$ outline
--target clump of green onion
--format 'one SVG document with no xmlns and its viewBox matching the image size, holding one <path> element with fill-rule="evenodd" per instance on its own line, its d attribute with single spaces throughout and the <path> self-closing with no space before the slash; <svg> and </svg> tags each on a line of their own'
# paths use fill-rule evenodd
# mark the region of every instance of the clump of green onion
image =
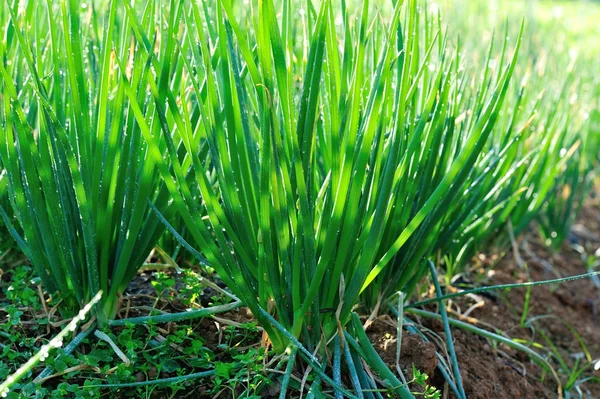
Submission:
<svg viewBox="0 0 600 399">
<path fill-rule="evenodd" d="M 514 61 L 504 67 L 458 146 L 451 132 L 459 85 L 456 56 L 447 53 L 439 26 L 422 25 L 416 1 L 398 2 L 387 23 L 370 15 L 370 2 L 364 2 L 355 19 L 344 3 L 340 8 L 328 0 L 300 15 L 296 4 L 286 0 L 279 10 L 271 0 L 261 1 L 242 22 L 235 3 L 223 0 L 213 8 L 184 3 L 175 5 L 168 19 L 169 33 L 164 39 L 173 51 L 156 57 L 149 36 L 132 21 L 139 47 L 156 68 L 146 76 L 168 151 L 164 159 L 158 142 L 142 115 L 135 115 L 176 206 L 202 256 L 263 324 L 276 351 L 283 352 L 290 342 L 262 312 L 266 310 L 310 350 L 323 347 L 349 320 L 360 295 L 412 237 L 423 245 L 435 243 L 438 219 L 449 202 L 455 200 L 485 146 L 506 96 Z M 424 274 L 426 266 L 412 261 L 396 271 L 407 286 Z M 161 73 L 179 67 L 183 68 L 181 84 L 170 86 Z M 192 195 L 191 175 L 200 189 L 200 200 Z M 132 85 L 124 90 L 132 104 L 137 101 Z M 185 147 L 184 157 L 176 147 L 181 141 Z M 336 23 L 336 15 L 341 15 L 341 25 Z"/>
<path fill-rule="evenodd" d="M 114 317 L 120 295 L 143 263 L 165 228 L 151 210 L 148 201 L 168 215 L 169 198 L 133 114 L 132 105 L 125 94 L 122 75 L 127 74 L 135 88 L 136 104 L 142 102 L 140 113 L 147 118 L 154 131 L 158 131 L 158 121 L 152 122 L 149 117 L 155 112 L 153 103 L 148 103 L 144 78 L 149 67 L 147 58 L 137 54 L 132 46 L 131 27 L 117 3 L 113 2 L 107 15 L 99 15 L 94 8 L 81 8 L 78 1 L 30 2 L 21 10 L 3 6 L 8 16 L 0 49 L 1 96 L 0 103 L 0 158 L 5 171 L 10 202 L 18 223 L 15 227 L 3 209 L 1 213 L 12 234 L 32 264 L 48 292 L 61 298 L 60 309 L 65 317 L 72 316 L 100 290 L 105 292 L 97 312 L 100 323 Z M 116 58 L 128 64 L 125 71 L 118 70 Z M 146 15 L 145 25 L 154 20 Z M 169 49 L 156 50 L 161 54 Z"/>
</svg>

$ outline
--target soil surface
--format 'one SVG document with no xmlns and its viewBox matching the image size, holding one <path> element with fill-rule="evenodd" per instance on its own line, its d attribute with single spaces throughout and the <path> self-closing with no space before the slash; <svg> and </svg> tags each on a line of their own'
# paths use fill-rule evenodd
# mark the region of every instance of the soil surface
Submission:
<svg viewBox="0 0 600 399">
<path fill-rule="evenodd" d="M 600 286 L 597 279 L 587 278 L 561 284 L 532 287 L 526 323 L 520 324 L 528 289 L 522 288 L 472 295 L 448 302 L 449 316 L 472 323 L 481 328 L 512 338 L 521 339 L 521 343 L 529 345 L 533 342 L 544 346 L 535 348 L 538 353 L 545 355 L 564 385 L 579 358 L 580 364 L 589 364 L 585 354 L 587 349 L 592 360 L 600 358 L 600 329 L 598 313 L 600 306 Z M 460 278 L 462 285 L 473 287 L 546 280 L 588 273 L 585 261 L 592 262 L 591 258 L 600 246 L 600 211 L 597 199 L 587 201 L 567 240 L 558 253 L 554 253 L 542 244 L 535 228 L 521 238 L 501 258 L 480 254 L 469 271 Z M 453 327 L 452 333 L 465 393 L 469 399 L 508 398 L 559 398 L 557 380 L 525 355 L 502 344 L 497 345 L 476 334 Z M 431 383 L 441 389 L 444 397 L 454 397 L 437 368 L 436 350 L 444 354 L 445 336 L 442 323 L 436 320 L 410 316 L 432 342 L 424 343 L 421 338 L 407 333 L 403 334 L 401 368 L 410 369 L 412 362 L 419 369 L 431 376 Z M 395 321 L 382 316 L 371 327 L 371 337 L 388 365 L 395 367 L 396 345 Z M 571 389 L 571 397 L 600 398 L 600 382 L 588 382 Z M 600 377 L 600 372 L 588 368 L 585 376 Z"/>
</svg>

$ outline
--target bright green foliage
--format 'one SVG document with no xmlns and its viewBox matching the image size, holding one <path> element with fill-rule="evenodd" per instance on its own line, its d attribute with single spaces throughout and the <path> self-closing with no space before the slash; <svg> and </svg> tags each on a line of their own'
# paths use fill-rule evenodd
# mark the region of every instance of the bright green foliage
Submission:
<svg viewBox="0 0 600 399">
<path fill-rule="evenodd" d="M 348 322 L 360 294 L 410 240 L 412 250 L 407 262 L 393 271 L 403 286 L 415 281 L 423 275 L 422 254 L 436 240 L 439 219 L 450 202 L 457 198 L 491 133 L 508 89 L 514 61 L 500 71 L 494 85 L 479 99 L 480 110 L 460 137 L 453 135 L 460 86 L 457 57 L 446 53 L 438 22 L 422 30 L 416 2 L 398 3 L 386 23 L 369 14 L 370 4 L 365 2 L 361 10 L 349 10 L 324 0 L 317 9 L 299 15 L 297 2 L 284 1 L 280 19 L 273 1 L 261 1 L 243 21 L 234 3 L 224 0 L 213 8 L 184 3 L 172 4 L 169 26 L 186 26 L 169 61 L 154 56 L 151 60 L 184 67 L 182 85 L 169 87 L 160 76 L 148 74 L 148 83 L 156 104 L 156 114 L 168 144 L 168 162 L 141 114 L 136 116 L 176 206 L 201 253 L 233 291 L 251 310 L 268 332 L 276 350 L 282 351 L 288 343 L 263 317 L 259 309 L 268 309 L 310 349 Z M 153 48 L 143 30 L 135 30 L 139 45 L 146 53 Z M 194 196 L 187 172 L 190 163 L 201 194 L 201 202 Z M 175 145 L 181 138 L 187 154 L 182 158 Z M 130 101 L 136 100 L 133 89 L 125 89 Z M 341 15 L 341 24 L 336 24 L 336 15 Z"/>
<path fill-rule="evenodd" d="M 8 179 L 0 163 L 0 207 L 7 209 L 10 207 L 8 192 L 8 182 L 7 184 Z M 4 237 L 8 237 L 8 231 L 4 223 L 0 223 L 0 238 L 4 239 Z M 5 250 L 4 245 L 0 246 L 0 250 Z M 12 215 L 11 211 L 8 215 Z"/>
<path fill-rule="evenodd" d="M 587 119 L 579 130 L 579 135 L 575 136 L 576 143 L 573 158 L 564 168 L 561 174 L 557 177 L 554 187 L 547 200 L 538 221 L 541 235 L 545 242 L 555 250 L 559 250 L 563 242 L 568 236 L 572 225 L 577 217 L 585 199 L 591 191 L 597 176 L 597 171 L 600 164 L 600 118 L 600 112 L 596 109 L 592 109 L 590 114 L 586 115 Z"/>
<path fill-rule="evenodd" d="M 597 42 L 588 40 L 600 13 L 600 7 L 592 3 L 573 2 L 548 6 L 542 3 L 511 1 L 504 2 L 499 13 L 491 2 L 452 1 L 437 2 L 452 27 L 462 27 L 465 33 L 462 38 L 471 63 L 494 69 L 505 56 L 505 48 L 495 58 L 490 50 L 481 46 L 481 37 L 493 37 L 492 29 L 513 15 L 524 15 L 527 21 L 527 30 L 520 59 L 515 69 L 512 92 L 489 147 L 485 152 L 497 159 L 501 148 L 511 140 L 516 140 L 509 151 L 491 165 L 486 160 L 474 173 L 476 183 L 468 192 L 468 206 L 459 205 L 466 213 L 452 212 L 448 216 L 452 223 L 447 235 L 440 243 L 444 248 L 437 254 L 445 258 L 449 277 L 461 269 L 475 252 L 483 248 L 493 240 L 502 247 L 508 243 L 507 224 L 511 222 L 515 235 L 522 233 L 533 220 L 538 220 L 548 243 L 556 247 L 560 246 L 577 214 L 599 161 L 600 119 L 597 109 L 600 96 L 597 77 L 591 72 L 595 63 L 594 55 L 600 48 Z M 503 37 L 515 37 L 516 31 L 507 23 Z M 483 178 L 479 178 L 489 166 L 494 171 Z M 489 24 L 480 23 L 487 17 Z"/>
<path fill-rule="evenodd" d="M 502 238 L 508 243 L 507 224 L 511 223 L 514 234 L 518 235 L 540 214 L 547 198 L 551 195 L 555 182 L 561 180 L 563 170 L 577 147 L 569 129 L 569 110 L 567 106 L 559 107 L 560 99 L 537 97 L 530 101 L 526 85 L 516 89 L 515 102 L 507 105 L 502 118 L 485 151 L 485 156 L 481 158 L 473 172 L 471 184 L 464 192 L 462 201 L 451 206 L 446 216 L 449 223 L 438 243 L 439 256 L 445 257 L 448 275 L 453 275 L 480 249 L 492 239 Z"/>
<path fill-rule="evenodd" d="M 431 256 L 446 267 L 448 277 L 452 277 L 466 265 L 474 254 L 494 242 L 502 248 L 510 242 L 508 232 L 511 228 L 516 235 L 523 232 L 535 219 L 541 222 L 542 231 L 547 233 L 549 243 L 559 246 L 567 234 L 589 187 L 592 171 L 597 165 L 598 144 L 600 129 L 595 121 L 597 100 L 589 86 L 594 87 L 592 78 L 587 75 L 586 58 L 580 65 L 572 60 L 572 49 L 564 49 L 568 42 L 548 43 L 555 38 L 550 32 L 553 25 L 535 24 L 533 16 L 528 24 L 522 51 L 527 56 L 519 58 L 506 100 L 499 111 L 498 119 L 457 200 L 445 203 L 446 212 L 438 221 L 439 235 L 425 247 L 416 240 L 401 250 L 378 284 L 371 288 L 367 300 L 372 307 L 379 297 L 384 300 L 397 290 L 408 290 L 397 271 L 407 264 Z M 506 24 L 500 48 L 494 47 L 494 34 L 482 27 L 480 19 L 471 21 L 467 15 L 489 15 L 492 20 L 496 16 L 493 11 L 477 9 L 487 5 L 475 2 L 464 2 L 463 7 L 473 12 L 452 13 L 456 4 L 442 6 L 445 15 L 449 15 L 450 28 L 465 27 L 466 44 L 460 43 L 457 48 L 469 56 L 456 62 L 462 84 L 458 90 L 461 100 L 455 108 L 455 137 L 467 136 L 474 117 L 480 114 L 481 98 L 496 84 L 502 65 L 508 57 L 511 39 L 520 35 L 511 24 Z M 421 258 L 408 259 L 420 246 Z M 482 46 L 481 37 L 489 37 L 489 47 Z M 521 7 L 516 3 L 507 9 Z M 564 199 L 556 193 L 566 194 Z M 548 44 L 540 46 L 540 41 Z"/>
<path fill-rule="evenodd" d="M 425 271 L 424 258 L 442 256 L 454 262 L 446 262 L 447 267 L 453 266 L 456 258 L 471 256 L 475 248 L 487 240 L 511 213 L 522 190 L 518 180 L 515 184 L 512 179 L 522 168 L 529 155 L 517 148 L 525 141 L 525 129 L 516 129 L 514 120 L 510 120 L 512 114 L 519 112 L 520 100 L 512 105 L 512 87 L 506 78 L 507 70 L 511 74 L 515 65 L 515 55 L 506 68 L 502 67 L 508 58 L 508 40 L 503 40 L 502 55 L 495 70 L 484 67 L 480 79 L 471 79 L 458 48 L 446 75 L 446 84 L 440 94 L 440 101 L 431 117 L 432 122 L 425 124 L 426 140 L 423 147 L 412 156 L 409 172 L 403 183 L 406 193 L 395 207 L 398 213 L 392 220 L 391 238 L 402 233 L 404 226 L 422 213 L 422 206 L 456 165 L 463 165 L 446 196 L 432 206 L 424 216 L 424 221 L 392 260 L 391 264 L 365 294 L 365 301 L 370 308 L 398 291 L 410 293 Z M 420 90 L 431 90 L 426 85 L 417 86 L 417 94 L 413 107 L 409 108 L 409 120 L 430 116 L 423 112 L 425 95 Z M 471 154 L 468 163 L 461 163 L 470 142 L 476 140 L 478 149 Z M 488 50 L 485 66 L 492 59 L 493 41 Z M 431 27 L 426 13 L 422 25 Z M 407 269 L 419 270 L 413 275 L 406 273 Z M 518 50 L 521 33 L 515 41 Z M 411 131 L 407 128 L 406 136 L 411 137 Z"/>
<path fill-rule="evenodd" d="M 594 181 L 594 173 L 583 165 L 582 159 L 579 157 L 567 165 L 564 173 L 560 176 L 560 180 L 551 193 L 539 218 L 539 227 L 540 233 L 546 244 L 550 246 L 555 250 L 559 250 L 563 242 L 568 236 L 570 229 L 578 214 L 583 204 L 583 202 L 589 193 Z"/>
<path fill-rule="evenodd" d="M 20 228 L 11 227 L 11 232 L 39 275 L 46 289 L 52 294 L 59 293 L 62 299 L 61 310 L 67 316 L 79 310 L 101 289 L 105 293 L 97 313 L 100 322 L 114 316 L 118 298 L 144 261 L 164 229 L 149 207 L 148 199 L 166 213 L 169 198 L 167 190 L 160 188 L 160 178 L 133 115 L 132 105 L 125 94 L 122 71 L 116 68 L 117 60 L 127 64 L 127 74 L 135 88 L 136 102 L 142 103 L 142 109 L 135 109 L 144 116 L 153 114 L 155 106 L 147 101 L 144 77 L 150 66 L 147 59 L 133 51 L 129 23 L 119 13 L 116 1 L 103 20 L 94 9 L 82 8 L 77 1 L 63 1 L 57 4 L 29 2 L 25 10 L 9 9 L 5 4 L 3 11 L 9 13 L 0 47 L 1 64 L 0 157 L 5 167 L 11 203 Z M 144 17 L 144 24 L 153 26 L 154 10 L 150 9 Z M 154 132 L 159 127 L 148 116 L 147 120 Z M 164 47 L 156 49 L 161 54 L 169 50 Z M 3 210 L 5 222 L 10 223 Z"/>
</svg>

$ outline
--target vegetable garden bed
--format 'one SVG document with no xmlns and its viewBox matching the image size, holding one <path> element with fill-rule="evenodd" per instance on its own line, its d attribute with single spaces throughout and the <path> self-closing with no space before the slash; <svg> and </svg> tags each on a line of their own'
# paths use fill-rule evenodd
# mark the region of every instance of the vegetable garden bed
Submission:
<svg viewBox="0 0 600 399">
<path fill-rule="evenodd" d="M 556 4 L 503 2 L 510 18 L 498 22 L 497 2 L 466 2 L 315 0 L 154 0 L 148 2 L 8 1 L 0 4 L 0 258 L 2 265 L 0 292 L 0 396 L 5 397 L 256 397 L 359 398 L 595 397 L 599 392 L 597 311 L 600 267 L 597 191 L 600 160 L 600 83 L 596 74 L 598 42 L 574 39 L 599 33 L 600 7 L 593 3 Z"/>
</svg>

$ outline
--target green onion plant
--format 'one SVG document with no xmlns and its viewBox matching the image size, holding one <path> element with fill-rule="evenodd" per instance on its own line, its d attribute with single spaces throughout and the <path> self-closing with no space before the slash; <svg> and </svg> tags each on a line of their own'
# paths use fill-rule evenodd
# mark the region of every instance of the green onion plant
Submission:
<svg viewBox="0 0 600 399">
<path fill-rule="evenodd" d="M 155 104 L 153 121 L 159 120 L 162 135 L 157 138 L 143 113 L 134 111 L 144 137 L 203 263 L 210 264 L 238 298 L 248 306 L 268 334 L 274 349 L 281 354 L 292 343 L 298 342 L 309 351 L 326 354 L 329 342 L 351 321 L 359 343 L 364 342 L 352 314 L 363 290 L 371 284 L 402 248 L 408 251 L 407 262 L 394 270 L 401 285 L 412 286 L 428 269 L 419 259 L 438 236 L 440 221 L 449 203 L 456 200 L 487 143 L 508 92 L 519 40 L 511 59 L 506 62 L 489 91 L 480 97 L 480 107 L 466 130 L 453 134 L 460 100 L 459 56 L 446 51 L 446 38 L 437 19 L 422 20 L 416 1 L 396 2 L 390 18 L 384 21 L 373 14 L 369 1 L 356 10 L 327 0 L 306 9 L 288 0 L 277 6 L 270 0 L 261 1 L 245 12 L 229 0 L 220 0 L 214 7 L 184 2 L 171 2 L 167 34 L 160 38 L 171 51 L 156 55 L 154 42 L 129 8 L 128 14 L 140 50 L 153 66 L 145 76 Z M 126 74 L 122 74 L 126 95 L 135 108 L 142 107 Z M 164 74 L 181 69 L 182 80 L 176 86 Z M 161 151 L 160 138 L 166 140 L 166 153 Z M 199 186 L 200 198 L 192 194 L 194 185 Z"/>
<path fill-rule="evenodd" d="M 148 100 L 143 74 L 150 67 L 147 56 L 140 56 L 133 44 L 130 25 L 117 1 L 113 2 L 106 15 L 101 15 L 93 8 L 73 0 L 57 2 L 28 2 L 25 7 L 2 5 L 6 16 L 0 48 L 0 89 L 0 159 L 4 166 L 11 206 L 18 223 L 14 226 L 3 207 L 0 212 L 19 246 L 28 257 L 48 292 L 61 298 L 60 309 L 65 317 L 73 315 L 99 291 L 105 292 L 96 313 L 100 324 L 115 316 L 119 297 L 144 261 L 164 230 L 164 226 L 151 210 L 149 203 L 169 215 L 169 194 L 160 181 L 156 166 L 133 113 L 132 105 L 156 131 L 159 121 L 151 122 L 156 105 Z M 133 105 L 126 95 L 122 77 L 126 74 L 130 80 L 136 97 Z M 117 67 L 117 59 L 128 65 L 123 71 Z M 159 53 L 171 50 L 156 46 Z M 158 139 L 159 146 L 165 147 L 164 140 Z"/>
</svg>

